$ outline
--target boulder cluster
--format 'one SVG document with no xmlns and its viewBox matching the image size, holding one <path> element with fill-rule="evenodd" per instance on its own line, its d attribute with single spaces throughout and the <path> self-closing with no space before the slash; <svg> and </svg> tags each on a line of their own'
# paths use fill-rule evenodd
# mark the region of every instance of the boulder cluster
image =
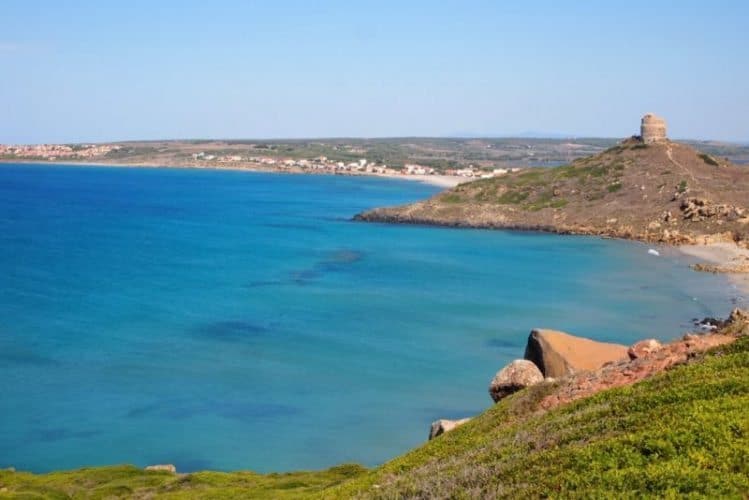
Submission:
<svg viewBox="0 0 749 500">
<path fill-rule="evenodd" d="M 489 386 L 489 393 L 493 401 L 497 402 L 506 397 L 525 388 L 539 384 L 553 382 L 558 378 L 562 378 L 579 372 L 598 369 L 605 364 L 628 358 L 628 348 L 623 345 L 599 342 L 558 331 L 546 329 L 533 329 L 530 334 L 527 343 L 524 359 L 516 359 L 497 372 Z M 429 435 L 430 440 L 469 421 L 469 417 L 459 420 L 440 419 L 432 423 Z"/>
<path fill-rule="evenodd" d="M 709 324 L 714 333 L 702 335 L 688 333 L 680 340 L 665 344 L 653 339 L 640 340 L 631 346 L 595 341 L 554 330 L 542 329 L 533 329 L 528 338 L 524 359 L 516 359 L 498 371 L 489 384 L 489 393 L 493 401 L 497 402 L 516 392 L 528 387 L 546 383 L 557 383 L 557 387 L 539 403 L 539 408 L 546 410 L 571 401 L 592 395 L 602 390 L 631 384 L 677 365 L 685 363 L 705 350 L 729 343 L 739 336 L 749 336 L 749 312 L 735 308 L 726 320 L 705 317 L 699 324 Z M 429 440 L 468 422 L 469 418 L 458 420 L 438 420 L 433 423 L 430 430 Z"/>
<path fill-rule="evenodd" d="M 680 204 L 680 208 L 683 218 L 690 221 L 697 222 L 707 219 L 718 217 L 725 218 L 730 221 L 734 221 L 744 218 L 747 214 L 745 209 L 736 206 L 724 204 L 712 204 L 708 199 L 693 197 L 682 199 Z"/>
<path fill-rule="evenodd" d="M 529 336 L 525 352 L 524 359 L 515 360 L 498 372 L 489 385 L 489 394 L 495 402 L 523 388 L 547 381 L 547 382 L 582 371 L 595 370 L 607 363 L 626 359 L 628 355 L 628 346 L 599 342 L 558 331 L 545 329 L 533 329 Z"/>
</svg>

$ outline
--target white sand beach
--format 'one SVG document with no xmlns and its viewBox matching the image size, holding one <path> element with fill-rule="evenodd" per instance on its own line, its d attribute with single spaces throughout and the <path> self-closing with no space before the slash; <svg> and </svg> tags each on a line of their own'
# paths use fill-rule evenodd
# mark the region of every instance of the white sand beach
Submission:
<svg viewBox="0 0 749 500">
<path fill-rule="evenodd" d="M 749 250 L 732 243 L 714 243 L 706 245 L 683 245 L 678 247 L 679 251 L 687 255 L 698 258 L 706 263 L 712 264 L 723 273 L 742 290 L 749 295 Z"/>
<path fill-rule="evenodd" d="M 215 170 L 229 170 L 268 173 L 275 173 L 305 175 L 340 175 L 356 177 L 374 177 L 421 182 L 445 188 L 451 188 L 463 183 L 472 181 L 477 179 L 467 177 L 444 175 L 411 175 L 350 172 L 308 171 L 298 170 L 284 170 L 273 168 L 269 168 L 254 164 L 219 164 L 215 163 L 201 164 L 186 162 L 179 162 L 175 163 L 169 162 L 137 163 L 109 161 L 55 161 L 51 162 L 15 160 L 7 160 L 0 163 L 14 163 L 44 165 L 56 165 L 106 167 L 147 168 L 181 168 Z"/>
<path fill-rule="evenodd" d="M 438 175 L 399 175 L 377 174 L 373 174 L 378 177 L 384 177 L 403 180 L 407 180 L 421 182 L 441 187 L 451 188 L 463 183 L 469 182 L 476 179 L 458 176 Z"/>
</svg>

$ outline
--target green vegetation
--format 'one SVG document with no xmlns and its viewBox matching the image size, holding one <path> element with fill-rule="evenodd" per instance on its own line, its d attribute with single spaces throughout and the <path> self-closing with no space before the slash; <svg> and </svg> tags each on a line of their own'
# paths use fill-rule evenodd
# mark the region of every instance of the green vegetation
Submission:
<svg viewBox="0 0 749 500">
<path fill-rule="evenodd" d="M 497 198 L 497 203 L 504 204 L 518 204 L 526 200 L 530 193 L 527 191 L 514 191 L 510 190 L 507 191 Z"/>
<path fill-rule="evenodd" d="M 119 149 L 112 150 L 105 154 L 104 158 L 112 160 L 113 159 L 126 159 L 133 156 L 146 156 L 155 155 L 158 151 L 157 147 L 145 146 L 129 146 L 129 145 Z"/>
<path fill-rule="evenodd" d="M 450 193 L 445 195 L 440 199 L 444 202 L 449 203 L 459 203 L 463 201 L 460 195 L 456 193 Z"/>
<path fill-rule="evenodd" d="M 616 182 L 611 184 L 607 187 L 607 191 L 611 193 L 619 191 L 622 187 L 622 186 L 621 182 Z"/>
<path fill-rule="evenodd" d="M 537 403 L 554 388 L 548 385 L 533 387 L 501 402 L 467 424 L 332 491 L 344 497 L 359 493 L 385 498 L 408 496 L 423 497 L 447 497 L 456 496 L 525 498 L 548 497 L 622 498 L 652 496 L 675 498 L 687 495 L 713 497 L 745 497 L 749 491 L 749 398 L 749 338 L 742 338 L 731 346 L 718 349 L 703 360 L 674 369 L 636 385 L 603 392 L 544 414 L 533 413 Z"/>
<path fill-rule="evenodd" d="M 719 166 L 719 163 L 711 156 L 707 154 L 703 153 L 702 153 L 698 156 L 707 164 L 713 166 Z"/>
<path fill-rule="evenodd" d="M 700 358 L 632 386 L 607 391 L 544 413 L 535 411 L 539 402 L 556 388 L 550 383 L 524 390 L 497 404 L 467 424 L 371 471 L 350 464 L 322 471 L 263 475 L 246 472 L 227 473 L 201 472 L 182 476 L 159 472 L 146 472 L 131 466 L 107 467 L 38 475 L 0 471 L 0 487 L 23 498 L 121 498 L 158 496 L 168 498 L 297 498 L 301 497 L 348 498 L 355 496 L 387 498 L 414 497 L 579 497 L 592 498 L 677 497 L 744 498 L 749 494 L 749 368 L 749 337 L 743 337 Z"/>
<path fill-rule="evenodd" d="M 205 498 L 306 498 L 318 495 L 326 489 L 363 474 L 366 470 L 358 465 L 341 465 L 324 471 L 275 474 L 258 474 L 250 472 L 223 473 L 219 472 L 202 472 L 185 475 L 174 475 L 167 472 L 148 472 L 132 466 L 119 466 L 81 469 L 73 471 L 36 475 L 21 472 L 15 473 L 0 470 L 0 486 L 23 498 L 83 498 L 90 499 L 148 497 L 156 495 L 161 498 L 182 499 Z"/>
<path fill-rule="evenodd" d="M 677 187 L 677 190 L 679 194 L 682 194 L 686 192 L 687 190 L 687 182 L 686 180 L 682 180 Z"/>
<path fill-rule="evenodd" d="M 480 180 L 459 186 L 439 198 L 445 203 L 469 203 L 474 202 L 517 206 L 523 210 L 538 211 L 546 208 L 557 209 L 568 205 L 569 199 L 565 194 L 581 193 L 586 200 L 602 199 L 606 194 L 618 191 L 622 186 L 620 180 L 629 160 L 614 159 L 601 161 L 581 160 L 569 165 L 550 168 L 533 168 L 514 174 Z"/>
</svg>

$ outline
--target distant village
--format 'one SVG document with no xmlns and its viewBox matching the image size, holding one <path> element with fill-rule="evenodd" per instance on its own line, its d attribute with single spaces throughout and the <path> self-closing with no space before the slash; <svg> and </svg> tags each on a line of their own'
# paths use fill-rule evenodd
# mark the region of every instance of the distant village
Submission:
<svg viewBox="0 0 749 500">
<path fill-rule="evenodd" d="M 72 145 L 50 144 L 26 145 L 4 145 L 0 144 L 0 158 L 41 159 L 49 161 L 53 161 L 63 159 L 92 159 L 99 158 L 113 151 L 121 149 L 121 146 L 115 145 L 98 145 L 90 144 Z"/>
<path fill-rule="evenodd" d="M 322 156 L 311 159 L 284 159 L 265 156 L 215 155 L 202 152 L 192 154 L 193 161 L 217 162 L 221 163 L 246 162 L 280 170 L 291 169 L 324 173 L 338 173 L 361 174 L 422 176 L 427 175 L 437 175 L 438 173 L 434 168 L 414 163 L 407 163 L 401 168 L 396 168 L 370 161 L 364 158 L 351 162 L 335 161 Z M 439 174 L 443 175 L 472 178 L 488 178 L 520 170 L 520 168 L 498 168 L 491 171 L 483 170 L 470 165 L 462 169 L 448 169 Z"/>
<path fill-rule="evenodd" d="M 297 159 L 266 156 L 246 156 L 235 154 L 221 155 L 208 152 L 197 152 L 185 158 L 185 166 L 256 168 L 267 170 L 360 175 L 415 176 L 441 175 L 468 178 L 489 178 L 520 170 L 520 168 L 494 168 L 490 170 L 470 165 L 464 168 L 446 170 L 439 172 L 431 167 L 414 163 L 407 163 L 402 167 L 393 167 L 363 158 L 350 162 L 337 161 L 321 156 L 310 159 Z M 9 160 L 16 159 L 28 161 L 99 161 L 103 163 L 110 163 L 114 161 L 108 154 L 118 152 L 124 148 L 120 145 L 90 144 L 62 145 L 58 144 L 39 144 L 37 145 L 0 145 L 0 159 Z"/>
</svg>

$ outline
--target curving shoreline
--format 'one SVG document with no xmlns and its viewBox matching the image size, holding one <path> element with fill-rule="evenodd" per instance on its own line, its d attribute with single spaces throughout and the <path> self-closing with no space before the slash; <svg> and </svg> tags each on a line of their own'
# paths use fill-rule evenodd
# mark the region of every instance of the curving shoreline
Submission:
<svg viewBox="0 0 749 500">
<path fill-rule="evenodd" d="M 696 271 L 709 272 L 726 275 L 727 279 L 734 284 L 744 293 L 749 295 L 749 250 L 732 243 L 711 243 L 702 245 L 681 245 L 676 248 L 685 255 L 697 258 L 707 264 L 701 263 L 691 267 Z"/>
<path fill-rule="evenodd" d="M 698 245 L 694 247 L 693 253 L 688 253 L 693 246 L 687 246 L 684 254 L 700 258 L 707 258 L 706 256 L 712 257 L 714 263 L 719 264 L 726 262 L 726 258 L 738 255 L 745 255 L 741 252 L 737 253 L 733 252 L 733 247 L 726 244 L 718 244 L 719 248 L 715 249 L 715 244 L 708 245 Z M 556 228 L 546 228 L 547 232 L 564 233 Z M 514 229 L 520 230 L 524 229 L 529 230 L 539 230 L 539 228 L 518 227 Z M 586 234 L 584 233 L 576 233 L 571 231 L 563 234 Z M 672 247 L 680 251 L 683 248 L 679 246 Z M 604 234 L 598 236 L 610 237 L 614 236 Z M 700 253 L 699 250 L 706 250 L 706 253 Z M 511 229 L 513 228 L 502 227 L 502 229 Z M 116 165 L 102 165 L 105 166 L 118 166 Z M 125 167 L 134 165 L 121 165 Z M 80 163 L 73 163 L 74 166 Z M 239 170 L 247 170 L 245 169 L 236 169 Z M 629 239 L 636 239 L 634 238 L 626 238 Z"/>
<path fill-rule="evenodd" d="M 161 168 L 251 172 L 256 173 L 267 173 L 293 175 L 320 175 L 375 178 L 379 178 L 420 182 L 443 188 L 451 188 L 471 180 L 470 178 L 437 174 L 433 175 L 407 175 L 351 172 L 337 172 L 304 170 L 296 168 L 292 169 L 284 169 L 264 167 L 258 164 L 239 164 L 205 163 L 198 164 L 176 163 L 164 163 L 160 164 L 146 163 L 66 161 L 55 161 L 45 162 L 34 160 L 14 160 L 0 159 L 0 164 L 15 164 L 49 166 L 61 165 L 66 166 L 99 167 L 128 168 L 148 168 L 157 169 Z"/>
</svg>

